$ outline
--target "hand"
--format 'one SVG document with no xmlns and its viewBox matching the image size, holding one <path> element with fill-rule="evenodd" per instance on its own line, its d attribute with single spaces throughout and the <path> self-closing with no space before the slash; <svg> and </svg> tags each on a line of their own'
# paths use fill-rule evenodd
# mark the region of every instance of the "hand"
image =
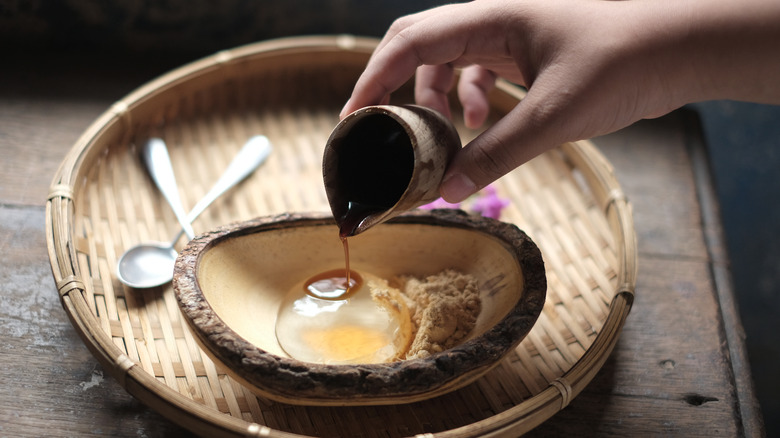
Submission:
<svg viewBox="0 0 780 438">
<path fill-rule="evenodd" d="M 397 19 L 379 44 L 343 110 L 341 117 L 364 106 L 389 102 L 390 94 L 416 74 L 415 101 L 449 115 L 448 93 L 455 85 L 456 69 L 462 69 L 457 89 L 467 127 L 479 127 L 488 116 L 488 94 L 498 76 L 526 87 L 529 93 L 514 109 L 461 150 L 450 165 L 439 191 L 448 202 L 458 202 L 535 156 L 562 143 L 596 136 L 620 129 L 640 119 L 660 116 L 686 103 L 727 94 L 730 78 L 745 68 L 725 67 L 712 73 L 713 59 L 723 58 L 722 50 L 737 44 L 759 44 L 761 50 L 778 54 L 780 8 L 771 5 L 777 0 L 747 0 L 755 6 L 753 14 L 741 13 L 752 9 L 748 4 L 732 5 L 730 0 L 686 1 L 641 1 L 564 0 L 522 1 L 479 0 L 469 3 L 444 6 Z M 766 20 L 768 9 L 771 25 L 753 35 L 744 36 L 745 27 L 762 14 Z M 775 77 L 780 68 L 780 61 L 771 61 L 757 76 Z M 740 65 L 756 65 L 756 60 L 732 59 Z M 733 26 L 722 26 L 722 20 L 732 20 Z M 780 89 L 775 88 L 772 95 L 780 99 Z M 738 49 L 729 58 L 740 58 Z"/>
</svg>

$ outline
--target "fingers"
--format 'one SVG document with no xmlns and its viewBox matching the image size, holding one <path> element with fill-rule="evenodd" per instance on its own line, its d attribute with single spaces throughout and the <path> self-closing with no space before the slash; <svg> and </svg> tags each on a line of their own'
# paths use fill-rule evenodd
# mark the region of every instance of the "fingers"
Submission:
<svg viewBox="0 0 780 438">
<path fill-rule="evenodd" d="M 391 93 L 396 90 L 413 76 L 416 69 L 422 63 L 414 52 L 414 49 L 404 42 L 396 39 L 374 52 L 369 63 L 355 85 L 352 95 L 340 113 L 341 118 L 356 110 L 365 106 L 377 104 L 384 101 L 388 101 Z"/>
<path fill-rule="evenodd" d="M 475 31 L 473 17 L 473 13 L 463 12 L 462 8 L 470 7 L 470 4 L 454 4 L 440 7 L 402 18 L 395 22 L 374 52 L 364 71 L 356 83 L 351 96 L 341 113 L 341 118 L 362 107 L 386 100 L 390 93 L 398 89 L 412 77 L 419 66 L 426 65 L 444 65 L 458 60 L 466 50 L 470 35 Z M 442 73 L 431 71 L 432 76 Z"/>
<path fill-rule="evenodd" d="M 487 94 L 495 85 L 496 75 L 490 71 L 479 66 L 474 65 L 462 69 L 458 83 L 458 96 L 463 107 L 465 123 L 467 127 L 474 129 L 480 127 L 486 119 L 489 112 L 489 105 Z M 418 67 L 416 76 L 415 89 L 415 101 L 419 104 L 437 110 L 449 118 L 450 114 L 448 95 L 454 85 L 456 76 L 454 68 L 449 64 L 432 66 L 425 65 Z"/>
<path fill-rule="evenodd" d="M 426 65 L 420 66 L 417 70 L 415 85 L 415 100 L 417 104 L 431 108 L 440 112 L 448 118 L 451 117 L 449 106 L 448 94 L 454 85 L 455 77 L 454 69 L 450 65 L 446 64 L 444 65 Z"/>
<path fill-rule="evenodd" d="M 458 95 L 463 108 L 465 125 L 469 128 L 475 129 L 481 126 L 485 121 L 489 112 L 489 108 L 488 93 L 495 87 L 496 75 L 492 72 L 480 66 L 475 65 L 467 67 L 462 70 L 460 79 L 458 85 Z"/>
</svg>

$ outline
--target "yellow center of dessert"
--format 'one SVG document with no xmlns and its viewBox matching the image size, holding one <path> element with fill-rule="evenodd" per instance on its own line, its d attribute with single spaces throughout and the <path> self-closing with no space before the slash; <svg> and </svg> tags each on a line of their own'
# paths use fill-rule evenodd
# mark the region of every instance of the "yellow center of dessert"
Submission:
<svg viewBox="0 0 780 438">
<path fill-rule="evenodd" d="M 386 332 L 358 325 L 347 325 L 318 330 L 302 331 L 301 337 L 311 350 L 316 352 L 322 357 L 334 362 L 349 362 L 356 361 L 369 363 L 379 361 L 382 357 L 374 357 L 393 341 Z"/>
</svg>

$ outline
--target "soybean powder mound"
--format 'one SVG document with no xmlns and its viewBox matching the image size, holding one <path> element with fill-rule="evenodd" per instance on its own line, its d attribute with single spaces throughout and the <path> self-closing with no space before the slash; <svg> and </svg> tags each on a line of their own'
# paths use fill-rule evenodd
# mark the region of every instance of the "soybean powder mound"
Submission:
<svg viewBox="0 0 780 438">
<path fill-rule="evenodd" d="M 462 341 L 473 329 L 481 309 L 481 302 L 476 277 L 452 270 L 446 271 L 420 279 L 412 277 L 403 277 L 399 279 L 410 312 L 414 336 L 412 343 L 406 354 L 406 359 L 424 358 L 452 347 Z"/>
</svg>

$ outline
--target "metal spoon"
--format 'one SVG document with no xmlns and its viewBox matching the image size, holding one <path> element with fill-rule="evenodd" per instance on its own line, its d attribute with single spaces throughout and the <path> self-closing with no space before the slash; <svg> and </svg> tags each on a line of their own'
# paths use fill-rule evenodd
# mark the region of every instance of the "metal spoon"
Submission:
<svg viewBox="0 0 780 438">
<path fill-rule="evenodd" d="M 159 139 L 152 139 L 145 145 L 144 159 L 155 182 L 174 211 L 182 227 L 170 243 L 152 242 L 136 245 L 123 253 L 117 264 L 117 276 L 122 283 L 135 288 L 149 288 L 159 286 L 172 280 L 174 263 L 178 254 L 174 247 L 184 232 L 191 239 L 195 236 L 191 224 L 212 202 L 250 174 L 265 161 L 272 149 L 269 140 L 264 136 L 254 136 L 248 140 L 210 191 L 185 215 L 180 201 L 168 154 L 163 141 Z"/>
</svg>

